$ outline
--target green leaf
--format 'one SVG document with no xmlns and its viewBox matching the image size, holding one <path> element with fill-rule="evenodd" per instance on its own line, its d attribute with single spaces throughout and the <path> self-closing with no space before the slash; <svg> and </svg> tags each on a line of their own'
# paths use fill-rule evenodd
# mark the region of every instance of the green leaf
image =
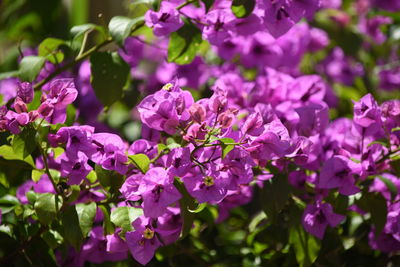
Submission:
<svg viewBox="0 0 400 267">
<path fill-rule="evenodd" d="M 96 25 L 91 23 L 87 23 L 89 24 L 84 24 L 75 26 L 71 28 L 70 33 L 73 38 L 77 38 L 81 36 L 87 32 L 87 31 L 92 30 L 99 27 L 99 26 Z"/>
<path fill-rule="evenodd" d="M 60 246 L 63 242 L 63 238 L 58 232 L 53 230 L 49 230 L 49 231 L 44 232 L 41 236 L 43 239 L 52 250 L 53 248 L 53 250 Z"/>
<path fill-rule="evenodd" d="M 12 195 L 5 195 L 0 198 L 0 205 L 16 205 L 20 204 L 19 199 Z"/>
<path fill-rule="evenodd" d="M 78 252 L 79 250 L 81 245 L 84 237 L 81 231 L 78 215 L 75 206 L 68 206 L 62 211 L 61 216 L 61 218 L 63 226 L 64 235 L 63 236 Z"/>
<path fill-rule="evenodd" d="M 400 176 L 400 157 L 398 156 L 394 156 L 396 157 L 391 157 L 390 160 L 390 165 L 395 172 L 398 177 Z"/>
<path fill-rule="evenodd" d="M 34 182 L 38 182 L 43 174 L 44 174 L 44 171 L 43 170 L 39 170 L 33 169 L 32 172 L 32 179 Z"/>
<path fill-rule="evenodd" d="M 355 203 L 363 210 L 371 214 L 371 220 L 375 227 L 375 236 L 379 235 L 383 229 L 386 223 L 387 217 L 387 208 L 386 199 L 379 193 L 375 193 L 363 191 L 362 197 Z"/>
<path fill-rule="evenodd" d="M 231 9 L 234 15 L 239 18 L 243 18 L 249 16 L 252 12 L 254 10 L 255 4 L 255 0 L 233 0 L 232 3 Z"/>
<path fill-rule="evenodd" d="M 147 155 L 143 154 L 137 154 L 133 155 L 129 155 L 128 157 L 143 174 L 144 174 L 148 171 L 150 163 L 150 160 Z"/>
<path fill-rule="evenodd" d="M 93 202 L 88 204 L 80 203 L 76 205 L 76 210 L 78 217 L 79 221 L 79 225 L 84 238 L 87 237 L 92 228 L 92 227 L 95 217 L 97 209 L 97 206 L 95 202 Z"/>
<path fill-rule="evenodd" d="M 69 5 L 70 5 L 71 10 L 68 12 L 70 16 L 69 20 L 72 25 L 77 25 L 83 23 L 84 23 L 88 20 L 90 4 L 90 0 L 72 0 Z"/>
<path fill-rule="evenodd" d="M 29 202 L 29 203 L 34 204 L 38 196 L 38 193 L 35 192 L 31 190 L 29 191 L 25 194 Z"/>
<path fill-rule="evenodd" d="M 26 56 L 21 60 L 20 64 L 19 73 L 19 77 L 24 81 L 32 82 L 37 76 L 41 70 L 44 64 L 46 59 L 44 57 L 36 56 Z"/>
<path fill-rule="evenodd" d="M 0 147 L 0 156 L 7 160 L 19 160 L 24 161 L 29 164 L 33 167 L 35 168 L 35 164 L 33 161 L 32 157 L 29 155 L 28 157 L 24 158 L 20 155 L 17 155 L 12 147 L 7 145 L 3 145 L 1 146 Z"/>
<path fill-rule="evenodd" d="M 385 138 L 381 138 L 383 139 L 376 140 L 368 144 L 367 147 L 369 147 L 375 144 L 379 144 L 385 147 L 388 147 L 389 145 L 389 143 L 387 139 Z"/>
<path fill-rule="evenodd" d="M 80 189 L 81 189 L 79 185 L 71 185 L 68 190 L 68 197 L 65 199 L 67 203 L 71 203 L 77 200 L 80 194 Z M 53 179 L 55 176 L 52 175 Z"/>
<path fill-rule="evenodd" d="M 98 179 L 101 185 L 106 189 L 113 192 L 118 192 L 119 188 L 120 188 L 124 181 L 124 180 L 123 176 L 115 171 L 103 169 L 100 165 L 95 165 L 95 171 Z"/>
<path fill-rule="evenodd" d="M 115 232 L 115 228 L 113 224 L 111 223 L 109 210 L 103 205 L 99 205 L 99 207 L 101 210 L 103 214 L 103 225 L 104 231 L 106 235 L 108 234 L 112 234 Z"/>
<path fill-rule="evenodd" d="M 13 70 L 15 71 L 4 72 L 0 73 L 0 80 L 6 79 L 11 77 L 15 77 L 19 76 L 19 71 L 17 71 Z"/>
<path fill-rule="evenodd" d="M 223 144 L 221 145 L 222 149 L 222 158 L 225 158 L 228 153 L 232 150 L 233 150 L 235 146 L 230 144 L 235 143 L 235 141 L 231 138 L 222 138 L 218 140 Z"/>
<path fill-rule="evenodd" d="M 35 200 L 34 208 L 39 220 L 42 224 L 48 225 L 49 224 L 55 219 L 57 211 L 56 204 L 56 200 L 55 195 L 54 195 L 50 193 L 44 193 L 46 194 L 41 194 L 38 196 L 36 202 Z M 60 200 L 58 204 L 60 208 L 61 205 Z"/>
<path fill-rule="evenodd" d="M 380 175 L 378 175 L 378 177 L 386 186 L 390 192 L 391 194 L 391 198 L 393 201 L 396 196 L 397 196 L 398 192 L 397 188 L 391 180 L 384 177 Z"/>
<path fill-rule="evenodd" d="M 121 46 L 125 45 L 124 44 L 125 39 L 129 36 L 134 25 L 138 23 L 139 22 L 144 20 L 144 17 L 138 17 L 133 19 L 126 17 L 120 16 L 116 16 L 111 19 L 109 24 L 108 26 L 110 34 L 115 41 Z"/>
<path fill-rule="evenodd" d="M 321 245 L 319 240 L 313 236 L 305 232 L 301 225 L 290 228 L 290 232 L 289 243 L 293 246 L 298 264 L 301 266 L 310 266 L 316 259 L 320 250 Z"/>
<path fill-rule="evenodd" d="M 189 233 L 192 227 L 195 216 L 195 213 L 191 212 L 191 210 L 196 210 L 197 205 L 195 200 L 187 191 L 183 183 L 177 178 L 175 178 L 174 183 L 174 185 L 177 189 L 182 195 L 182 197 L 179 201 L 182 219 L 183 219 L 183 224 L 181 233 L 180 238 L 182 239 L 186 237 Z"/>
<path fill-rule="evenodd" d="M 214 0 L 201 0 L 205 5 L 206 8 L 206 12 L 207 14 L 213 4 L 214 2 Z"/>
<path fill-rule="evenodd" d="M 97 176 L 96 172 L 92 170 L 87 176 L 88 177 L 86 177 L 89 182 L 91 183 L 95 183 L 97 180 Z"/>
<path fill-rule="evenodd" d="M 16 155 L 17 155 L 24 159 L 30 155 L 36 148 L 36 143 L 35 138 L 36 132 L 33 128 L 29 127 L 25 127 L 21 133 L 17 135 L 14 135 L 12 142 L 12 147 Z"/>
<path fill-rule="evenodd" d="M 392 128 L 391 131 L 391 132 L 400 131 L 400 127 L 394 127 L 396 128 Z"/>
<path fill-rule="evenodd" d="M 168 149 L 168 146 L 164 144 L 161 144 L 161 143 L 157 145 L 158 154 L 162 153 L 164 150 Z"/>
<path fill-rule="evenodd" d="M 54 38 L 46 38 L 45 40 L 40 43 L 38 50 L 38 54 L 39 56 L 47 58 L 52 64 L 61 63 L 64 58 L 64 54 L 62 52 L 58 51 L 59 46 L 65 44 L 65 41 L 60 39 Z"/>
<path fill-rule="evenodd" d="M 91 79 L 91 83 L 97 97 L 101 102 L 105 106 L 109 106 L 115 102 L 121 99 L 124 85 L 126 84 L 130 69 L 129 65 L 122 60 L 119 55 L 115 52 L 111 53 L 107 52 L 97 52 L 92 55 L 90 59 L 92 76 Z"/>
<path fill-rule="evenodd" d="M 272 179 L 267 180 L 264 184 L 264 186 L 261 191 L 261 204 L 264 211 L 270 220 L 275 220 L 279 213 L 284 207 L 289 198 L 291 191 L 292 191 L 286 176 L 282 174 L 275 174 Z"/>
<path fill-rule="evenodd" d="M 206 203 L 202 203 L 200 204 L 194 209 L 187 209 L 192 213 L 198 213 L 204 210 L 205 207 L 207 207 L 207 204 Z"/>
<path fill-rule="evenodd" d="M 120 227 L 121 227 L 123 231 L 131 231 L 133 230 L 132 223 L 134 221 L 143 214 L 143 210 L 139 208 L 124 206 L 122 207 L 118 207 L 111 212 L 110 220 L 115 226 Z"/>
<path fill-rule="evenodd" d="M 201 33 L 199 29 L 191 23 L 185 23 L 185 25 L 175 32 L 171 33 L 170 38 L 168 49 L 168 62 L 174 62 L 178 64 L 188 64 L 193 61 L 194 57 L 195 57 L 200 45 L 202 41 Z"/>
</svg>

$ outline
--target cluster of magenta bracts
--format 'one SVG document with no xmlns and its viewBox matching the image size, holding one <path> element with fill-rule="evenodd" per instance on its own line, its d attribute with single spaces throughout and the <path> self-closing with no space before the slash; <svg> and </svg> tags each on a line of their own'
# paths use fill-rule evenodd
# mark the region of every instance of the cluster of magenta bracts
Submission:
<svg viewBox="0 0 400 267">
<path fill-rule="evenodd" d="M 91 184 L 85 177 L 93 170 L 93 162 L 106 170 L 112 170 L 126 177 L 121 189 L 118 206 L 131 205 L 143 208 L 143 216 L 133 222 L 134 231 L 125 233 L 123 240 L 118 233 L 104 238 L 97 227 L 75 260 L 89 260 L 84 256 L 91 251 L 97 250 L 100 243 L 106 243 L 108 253 L 101 260 L 119 260 L 127 256 L 128 249 L 137 261 L 145 265 L 153 256 L 158 247 L 177 241 L 182 225 L 178 201 L 182 196 L 174 184 L 175 179 L 181 180 L 189 194 L 200 203 L 217 204 L 220 210 L 220 221 L 226 217 L 230 208 L 244 204 L 251 200 L 252 185 L 262 186 L 262 181 L 273 177 L 265 167 L 269 162 L 286 174 L 293 187 L 301 188 L 310 184 L 315 190 L 315 196 L 299 196 L 308 204 L 304 211 L 302 222 L 305 230 L 322 240 L 327 226 L 335 227 L 344 220 L 345 216 L 334 213 L 331 205 L 323 200 L 331 190 L 338 190 L 341 194 L 349 196 L 361 192 L 358 184 L 372 176 L 381 175 L 390 180 L 400 189 L 400 185 L 390 171 L 388 154 L 399 148 L 399 131 L 391 131 L 400 125 L 400 101 L 393 100 L 378 105 L 371 95 L 367 95 L 354 104 L 354 119 L 341 118 L 329 123 L 327 100 L 331 89 L 317 76 L 301 76 L 296 78 L 268 69 L 262 79 L 269 85 L 263 90 L 254 89 L 244 94 L 233 93 L 236 88 L 224 85 L 228 77 L 222 77 L 216 81 L 212 97 L 195 101 L 190 93 L 179 88 L 176 81 L 167 84 L 157 92 L 144 98 L 138 107 L 143 126 L 142 137 L 129 146 L 117 135 L 108 133 L 96 133 L 94 127 L 82 125 L 60 128 L 56 133 L 48 135 L 48 142 L 53 147 L 62 146 L 66 151 L 59 157 L 48 156 L 50 168 L 58 170 L 69 185 Z M 396 204 L 392 204 L 389 191 L 379 179 L 375 179 L 369 190 L 380 192 L 387 198 L 389 211 L 387 225 L 378 239 L 371 235 L 371 245 L 386 252 L 400 249 L 399 233 L 394 226 L 400 219 Z M 54 99 L 60 99 L 59 103 L 75 98 L 76 92 L 70 80 L 54 80 L 49 87 Z M 40 193 L 55 192 L 46 174 L 36 183 L 29 181 L 19 188 L 17 194 L 23 204 L 28 202 L 25 193 L 30 190 Z M 149 169 L 144 175 L 128 159 L 128 155 L 144 154 L 153 159 Z M 101 201 L 106 197 L 98 186 L 84 191 L 78 201 Z M 178 142 L 162 153 L 157 152 L 157 143 L 167 144 L 167 136 L 174 137 Z M 231 140 L 224 144 L 235 146 L 224 157 L 222 140 Z M 370 143 L 383 138 L 389 139 L 390 147 Z M 23 90 L 30 87 L 26 84 L 21 84 L 17 95 L 33 95 Z M 254 167 L 263 173 L 256 176 L 252 173 Z M 279 80 L 279 90 L 273 86 L 273 80 Z M 37 163 L 38 168 L 43 167 L 42 159 L 38 158 Z M 48 121 L 54 123 L 53 119 L 38 112 Z M 24 99 L 28 102 L 27 97 L 17 97 L 15 103 Z M 294 170 L 288 171 L 288 165 L 296 166 Z M 362 213 L 360 209 L 355 206 L 350 208 Z M 18 112 L 19 108 L 14 104 L 14 109 Z M 102 220 L 99 214 L 97 220 Z"/>
<path fill-rule="evenodd" d="M 76 202 L 103 201 L 107 199 L 100 185 L 94 185 L 86 178 L 96 165 L 106 170 L 114 171 L 124 177 L 124 182 L 119 190 L 121 195 L 115 202 L 115 206 L 133 206 L 143 209 L 143 215 L 132 223 L 134 230 L 124 233 L 118 228 L 114 234 L 104 236 L 101 226 L 95 226 L 79 252 L 71 250 L 69 264 L 76 266 L 89 262 L 117 261 L 127 257 L 129 251 L 138 262 L 145 264 L 151 260 L 158 247 L 172 243 L 179 239 L 182 226 L 179 203 L 182 195 L 173 182 L 181 181 L 189 194 L 199 203 L 208 203 L 219 207 L 219 222 L 228 217 L 231 208 L 245 204 L 251 200 L 254 187 L 273 177 L 267 166 L 272 166 L 284 173 L 292 186 L 301 189 L 313 190 L 313 194 L 296 196 L 307 205 L 302 216 L 302 224 L 307 232 L 322 239 L 328 226 L 335 227 L 346 220 L 344 215 L 335 213 L 326 198 L 333 190 L 349 197 L 361 192 L 363 182 L 369 179 L 373 181 L 367 191 L 380 193 L 387 201 L 388 212 L 386 226 L 376 239 L 372 228 L 370 236 L 370 246 L 385 252 L 400 251 L 400 230 L 399 195 L 392 199 L 390 189 L 375 176 L 379 175 L 389 180 L 400 190 L 400 184 L 392 169 L 389 156 L 397 152 L 400 145 L 400 101 L 394 100 L 378 104 L 369 93 L 354 105 L 354 119 L 342 118 L 329 121 L 329 109 L 338 103 L 332 90 L 321 77 L 314 75 L 300 75 L 299 66 L 303 54 L 320 50 L 329 44 L 329 38 L 325 32 L 302 23 L 295 25 L 302 17 L 311 17 L 320 6 L 320 1 L 257 1 L 255 12 L 245 19 L 238 19 L 233 16 L 227 1 L 217 1 L 207 14 L 203 6 L 188 5 L 177 10 L 182 1 L 162 2 L 159 12 L 147 11 L 146 24 L 153 29 L 155 36 L 166 36 L 183 26 L 182 16 L 189 18 L 201 29 L 203 38 L 209 42 L 220 57 L 228 61 L 239 54 L 241 64 L 246 67 L 258 67 L 257 78 L 250 82 L 243 78 L 238 67 L 229 63 L 219 66 L 209 66 L 199 56 L 189 65 L 182 66 L 158 60 L 166 56 L 165 41 L 158 40 L 159 47 L 145 46 L 141 37 L 127 39 L 120 56 L 133 67 L 132 77 L 148 81 L 142 91 L 150 94 L 137 107 L 142 123 L 142 138 L 129 145 L 116 134 L 101 132 L 94 121 L 102 108 L 95 96 L 90 84 L 90 71 L 88 61 L 81 64 L 75 87 L 72 79 L 57 79 L 45 86 L 38 110 L 28 110 L 28 104 L 33 101 L 33 89 L 29 83 L 18 83 L 18 93 L 7 99 L 9 108 L 3 106 L 0 111 L 0 128 L 18 135 L 23 128 L 38 120 L 45 120 L 51 124 L 64 123 L 66 119 L 66 107 L 74 101 L 87 124 L 64 127 L 48 135 L 48 143 L 52 148 L 63 147 L 65 152 L 56 158 L 50 148 L 47 160 L 50 169 L 58 170 L 67 185 L 79 185 L 84 189 Z M 353 84 L 355 77 L 363 75 L 363 68 L 337 46 L 320 65 L 318 70 L 333 81 L 348 85 Z M 38 182 L 28 181 L 18 189 L 17 195 L 23 205 L 28 203 L 26 193 L 31 190 L 40 193 L 57 193 L 48 176 L 44 174 Z M 380 25 L 390 23 L 386 17 L 365 18 L 359 23 L 360 31 L 367 35 L 376 43 L 384 42 L 386 38 L 379 29 Z M 391 90 L 399 87 L 398 67 L 380 70 L 380 88 Z M 197 88 L 204 85 L 210 77 L 215 77 L 212 96 L 195 101 L 189 91 L 182 90 L 179 86 Z M 145 154 L 151 161 L 149 170 L 144 174 L 129 160 L 128 155 Z M 159 65 L 153 74 L 142 73 L 138 64 L 140 60 L 155 60 Z M 398 8 L 395 1 L 386 1 L 387 5 L 370 0 L 370 5 L 390 10 Z M 43 158 L 39 157 L 35 161 L 38 169 L 45 169 Z M 339 16 L 335 18 L 339 24 L 348 24 L 348 18 Z M 96 225 L 103 220 L 103 212 L 97 211 Z M 355 204 L 348 209 L 364 214 Z M 157 144 L 163 144 L 168 148 L 158 152 Z M 331 1 L 324 1 L 330 8 L 338 8 Z M 226 146 L 234 147 L 227 153 L 223 153 Z M 388 145 L 383 145 L 376 140 L 386 140 Z"/>
<path fill-rule="evenodd" d="M 41 103 L 37 110 L 31 110 L 28 112 L 27 104 L 32 103 L 34 96 L 34 92 L 31 84 L 26 82 L 22 83 L 16 83 L 18 87 L 16 96 L 14 101 L 11 105 L 12 109 L 8 110 L 6 106 L 1 106 L 0 117 L 0 130 L 7 130 L 14 134 L 19 134 L 21 131 L 21 127 L 25 126 L 39 118 L 44 119 L 53 124 L 64 123 L 66 119 L 66 109 L 69 104 L 73 103 L 77 96 L 78 92 L 76 89 L 72 79 L 59 80 L 56 80 L 51 83 L 48 90 L 44 90 L 40 100 Z"/>
</svg>

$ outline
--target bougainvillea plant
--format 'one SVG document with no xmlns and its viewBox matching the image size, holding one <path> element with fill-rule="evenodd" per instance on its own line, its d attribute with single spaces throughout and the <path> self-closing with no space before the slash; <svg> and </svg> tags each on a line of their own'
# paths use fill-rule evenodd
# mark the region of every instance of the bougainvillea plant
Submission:
<svg viewBox="0 0 400 267">
<path fill-rule="evenodd" d="M 20 48 L 17 70 L 10 69 L 0 74 L 1 105 L 0 110 L 0 266 L 35 266 L 189 266 L 400 266 L 400 60 L 400 1 L 282 0 L 165 0 L 132 2 L 129 16 L 114 16 L 107 25 L 84 24 L 71 27 L 69 38 L 48 37 L 38 44 Z"/>
</svg>

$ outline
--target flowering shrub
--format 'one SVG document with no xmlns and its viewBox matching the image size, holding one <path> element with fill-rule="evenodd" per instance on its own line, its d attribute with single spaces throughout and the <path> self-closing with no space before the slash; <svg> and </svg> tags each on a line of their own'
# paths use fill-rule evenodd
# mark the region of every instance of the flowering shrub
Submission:
<svg viewBox="0 0 400 267">
<path fill-rule="evenodd" d="M 398 46 L 400 23 L 398 1 L 260 0 L 210 0 L 165 1 L 131 4 L 140 7 L 131 17 L 113 16 L 107 27 L 91 24 L 73 26 L 69 39 L 45 38 L 36 49 L 23 48 L 18 70 L 1 73 L 0 92 L 3 96 L 0 111 L 0 205 L 1 209 L 0 242 L 0 264 L 82 266 L 118 262 L 125 265 L 221 266 L 340 265 L 399 265 L 400 237 L 400 118 Z M 91 47 L 88 40 L 91 35 L 94 43 Z"/>
</svg>

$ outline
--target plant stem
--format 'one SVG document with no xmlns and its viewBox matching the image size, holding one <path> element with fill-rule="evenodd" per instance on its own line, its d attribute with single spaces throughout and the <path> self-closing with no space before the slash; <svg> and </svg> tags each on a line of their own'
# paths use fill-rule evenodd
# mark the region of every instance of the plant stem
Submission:
<svg viewBox="0 0 400 267">
<path fill-rule="evenodd" d="M 99 44 L 93 47 L 85 52 L 81 53 L 81 51 L 78 55 L 74 60 L 57 69 L 44 79 L 35 84 L 33 88 L 34 88 L 35 91 L 38 90 L 45 84 L 54 78 L 58 75 L 82 61 L 105 46 L 113 42 L 114 41 L 111 36 Z M 136 24 L 136 26 L 131 30 L 130 34 L 131 34 L 143 26 L 144 26 L 144 22 L 143 22 Z"/>
<path fill-rule="evenodd" d="M 185 2 L 178 6 L 177 6 L 176 10 L 179 10 L 188 5 L 192 3 L 197 2 L 197 0 L 189 0 Z"/>
</svg>

